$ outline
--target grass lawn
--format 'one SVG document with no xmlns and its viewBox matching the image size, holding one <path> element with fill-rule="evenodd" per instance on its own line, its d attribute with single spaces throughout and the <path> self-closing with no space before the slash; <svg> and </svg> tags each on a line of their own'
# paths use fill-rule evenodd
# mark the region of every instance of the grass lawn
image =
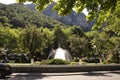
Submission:
<svg viewBox="0 0 120 80">
<path fill-rule="evenodd" d="M 16 66 L 14 65 L 33 65 L 29 63 L 6 63 L 12 66 L 12 65 Z"/>
</svg>

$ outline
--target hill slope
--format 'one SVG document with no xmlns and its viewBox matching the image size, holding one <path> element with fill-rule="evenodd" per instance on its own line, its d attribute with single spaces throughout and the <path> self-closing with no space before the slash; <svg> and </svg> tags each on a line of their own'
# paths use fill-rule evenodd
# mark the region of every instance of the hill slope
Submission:
<svg viewBox="0 0 120 80">
<path fill-rule="evenodd" d="M 8 5 L 0 4 L 0 25 L 6 26 L 17 27 L 25 27 L 27 25 L 32 24 L 37 26 L 38 27 L 42 27 L 40 26 L 51 28 L 55 26 L 56 25 L 66 26 L 64 24 L 59 21 L 56 20 L 56 19 L 49 17 L 48 17 L 41 13 L 39 13 L 36 11 L 30 9 L 25 6 L 26 5 L 20 4 L 14 4 Z"/>
</svg>

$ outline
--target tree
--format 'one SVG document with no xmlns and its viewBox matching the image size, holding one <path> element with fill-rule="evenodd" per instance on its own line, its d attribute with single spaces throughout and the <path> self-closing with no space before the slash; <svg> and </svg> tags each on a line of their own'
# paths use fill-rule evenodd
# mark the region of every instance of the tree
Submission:
<svg viewBox="0 0 120 80">
<path fill-rule="evenodd" d="M 105 60 L 106 55 L 108 52 L 112 47 L 110 46 L 114 46 L 110 43 L 109 39 L 110 37 L 104 32 L 96 32 L 96 34 L 93 34 L 96 36 L 94 38 L 90 40 L 91 44 L 93 47 L 94 51 L 94 55 L 98 57 L 100 61 L 101 64 L 103 60 Z"/>
<path fill-rule="evenodd" d="M 26 5 L 22 4 L 12 4 L 8 5 L 0 4 L 0 25 L 7 26 L 14 28 L 22 27 L 20 28 L 22 28 L 30 24 L 36 25 L 37 27 L 41 27 L 41 26 L 45 27 L 52 28 L 56 25 L 61 25 L 65 26 L 64 24 L 57 20 L 46 16 L 45 15 L 34 10 L 32 10 L 26 7 Z"/>
<path fill-rule="evenodd" d="M 54 36 L 53 31 L 49 31 L 51 30 L 47 28 L 42 28 L 42 36 L 41 34 L 42 40 L 42 47 L 40 47 L 39 53 L 42 53 L 38 55 L 40 55 L 42 59 L 47 59 L 48 56 L 50 51 L 51 50 L 53 45 L 54 45 Z"/>
<path fill-rule="evenodd" d="M 12 29 L 8 27 L 0 27 L 0 47 L 2 47 L 6 49 L 7 49 L 7 53 L 9 53 L 13 51 L 17 48 L 18 48 L 18 44 L 19 34 L 20 33 L 18 29 Z"/>
<path fill-rule="evenodd" d="M 1 23 L 5 23 L 9 22 L 8 18 L 5 16 L 0 16 L 0 21 Z"/>
<path fill-rule="evenodd" d="M 30 1 L 38 5 L 37 8 L 40 12 L 41 11 L 47 7 L 51 2 L 56 2 L 56 4 L 53 9 L 59 13 L 57 14 L 64 15 L 65 15 L 71 12 L 73 8 L 76 12 L 81 12 L 85 7 L 89 13 L 87 17 L 89 20 L 94 19 L 97 17 L 98 19 L 96 24 L 98 25 L 102 25 L 103 21 L 104 23 L 108 17 L 109 16 L 115 12 L 119 12 L 120 10 L 120 0 L 16 0 L 21 3 L 22 3 L 26 1 Z M 100 26 L 97 26 L 98 29 Z"/>
<path fill-rule="evenodd" d="M 88 43 L 87 39 L 83 38 L 85 37 L 81 37 L 78 35 L 73 35 L 69 37 L 70 47 L 71 50 L 74 56 L 74 57 L 78 57 L 81 62 L 81 59 L 86 56 L 88 49 L 88 45 L 87 47 Z"/>
<path fill-rule="evenodd" d="M 112 34 L 111 36 L 115 35 L 119 36 L 120 34 L 120 13 L 116 13 L 118 12 L 115 13 L 111 15 L 110 16 L 106 22 L 106 24 L 103 30 L 109 33 L 113 33 Z"/>
<path fill-rule="evenodd" d="M 120 37 L 113 36 L 109 39 L 112 44 L 113 44 L 112 49 L 113 50 L 112 55 L 112 61 L 116 63 L 120 63 L 120 56 L 119 58 L 120 54 Z M 110 54 L 109 53 L 109 55 L 110 55 Z"/>
<path fill-rule="evenodd" d="M 84 33 L 81 27 L 77 26 L 71 26 L 73 27 L 69 27 L 71 31 L 71 34 L 74 35 L 79 35 L 81 37 L 85 36 L 84 35 Z"/>
<path fill-rule="evenodd" d="M 24 27 L 25 25 L 25 19 L 24 21 L 23 17 L 19 16 L 15 16 L 14 18 L 13 16 L 10 22 L 14 27 Z"/>
<path fill-rule="evenodd" d="M 21 40 L 23 44 L 23 45 L 29 52 L 31 56 L 31 63 L 35 62 L 33 61 L 34 59 L 34 54 L 35 54 L 38 49 L 39 51 L 40 46 L 41 48 L 42 42 L 41 33 L 41 29 L 40 28 L 32 27 L 26 27 L 23 31 L 21 35 Z"/>
<path fill-rule="evenodd" d="M 58 48 L 60 46 L 64 47 L 65 46 L 67 37 L 66 36 L 63 32 L 62 28 L 60 26 L 56 26 L 53 31 L 54 37 L 54 47 L 52 48 Z"/>
</svg>

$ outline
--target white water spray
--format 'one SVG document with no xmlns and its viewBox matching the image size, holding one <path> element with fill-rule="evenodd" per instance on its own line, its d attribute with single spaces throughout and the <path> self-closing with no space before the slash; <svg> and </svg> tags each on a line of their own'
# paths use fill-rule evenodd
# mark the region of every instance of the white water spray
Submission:
<svg viewBox="0 0 120 80">
<path fill-rule="evenodd" d="M 58 49 L 54 50 L 51 51 L 48 57 L 49 60 L 51 56 L 52 57 L 55 59 L 61 59 L 67 61 L 72 61 L 72 57 L 69 51 L 60 47 Z"/>
</svg>

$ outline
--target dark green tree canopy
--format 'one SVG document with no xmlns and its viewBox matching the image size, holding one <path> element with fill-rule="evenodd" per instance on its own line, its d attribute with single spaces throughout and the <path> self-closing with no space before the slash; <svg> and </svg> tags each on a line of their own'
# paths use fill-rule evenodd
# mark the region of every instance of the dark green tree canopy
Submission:
<svg viewBox="0 0 120 80">
<path fill-rule="evenodd" d="M 44 26 L 43 27 L 53 28 L 54 26 L 60 24 L 58 25 L 64 26 L 65 26 L 65 25 L 57 20 L 54 19 L 50 17 L 48 17 L 44 15 L 43 14 L 36 11 L 30 9 L 25 6 L 26 5 L 20 4 L 9 4 L 11 5 L 0 4 L 0 22 L 3 26 L 7 26 L 5 25 L 15 28 L 21 27 L 25 28 L 23 27 L 30 25 L 34 25 L 38 27 Z"/>
</svg>

